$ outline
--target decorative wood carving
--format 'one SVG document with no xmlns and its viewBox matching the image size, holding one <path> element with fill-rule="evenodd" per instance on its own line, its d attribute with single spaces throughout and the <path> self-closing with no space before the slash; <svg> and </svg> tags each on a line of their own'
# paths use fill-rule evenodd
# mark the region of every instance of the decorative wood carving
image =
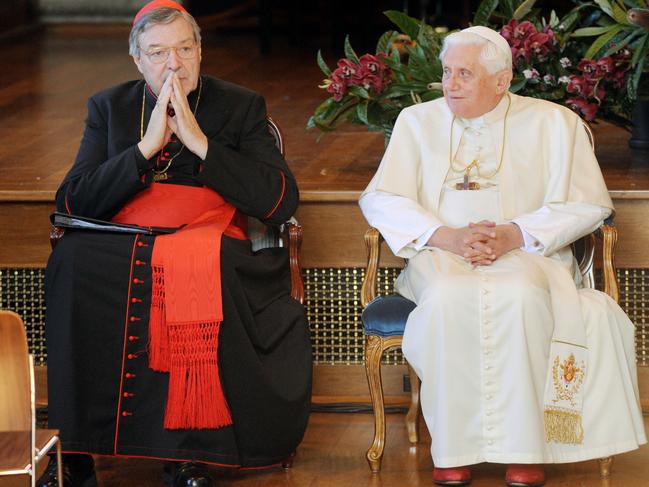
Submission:
<svg viewBox="0 0 649 487">
<path fill-rule="evenodd" d="M 375 298 L 376 294 L 377 277 L 380 254 L 380 250 L 382 238 L 378 230 L 374 228 L 369 228 L 365 234 L 365 242 L 367 253 L 367 264 L 361 292 L 361 304 L 364 307 Z"/>
<path fill-rule="evenodd" d="M 419 378 L 410 364 L 408 364 L 411 392 L 411 400 L 409 409 L 406 415 L 406 426 L 410 443 L 415 444 L 418 442 L 418 438 L 420 403 L 419 397 L 420 395 L 420 380 Z"/>
<path fill-rule="evenodd" d="M 381 358 L 384 352 L 391 348 L 401 346 L 402 340 L 401 336 L 383 338 L 378 336 L 367 336 L 365 344 L 365 362 L 366 372 L 374 414 L 375 424 L 375 433 L 373 442 L 366 454 L 366 458 L 373 473 L 377 473 L 380 471 L 382 458 L 385 444 L 385 419 L 384 400 L 381 376 Z"/>
<path fill-rule="evenodd" d="M 304 286 L 301 272 L 300 259 L 300 249 L 302 241 L 302 227 L 296 223 L 287 223 L 287 228 L 289 247 L 289 260 L 291 280 L 291 296 L 296 300 L 303 304 L 304 302 Z"/>
<path fill-rule="evenodd" d="M 610 296 L 615 302 L 619 302 L 619 285 L 615 268 L 615 249 L 617 241 L 617 229 L 611 224 L 605 223 L 600 228 L 603 240 L 603 261 L 604 283 L 604 292 Z"/>
<path fill-rule="evenodd" d="M 600 477 L 605 480 L 611 476 L 613 457 L 598 458 L 598 462 L 600 471 Z"/>
</svg>

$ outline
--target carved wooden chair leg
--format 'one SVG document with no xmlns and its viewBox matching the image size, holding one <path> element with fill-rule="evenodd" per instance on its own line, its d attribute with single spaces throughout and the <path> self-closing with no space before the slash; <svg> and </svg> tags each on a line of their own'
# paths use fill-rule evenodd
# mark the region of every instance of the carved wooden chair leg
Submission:
<svg viewBox="0 0 649 487">
<path fill-rule="evenodd" d="M 282 461 L 282 467 L 286 470 L 292 468 L 294 459 L 296 455 L 296 452 L 294 451 L 286 458 Z"/>
<path fill-rule="evenodd" d="M 367 452 L 366 457 L 372 472 L 375 473 L 380 472 L 385 443 L 385 418 L 384 401 L 381 376 L 381 357 L 385 349 L 382 337 L 376 336 L 367 336 L 365 344 L 365 362 L 366 372 L 374 414 L 375 428 L 374 440 Z"/>
<path fill-rule="evenodd" d="M 420 381 L 412 367 L 408 364 L 411 392 L 411 402 L 406 417 L 406 424 L 410 443 L 415 444 L 418 442 L 419 416 L 420 402 L 419 396 L 420 390 Z"/>
<path fill-rule="evenodd" d="M 598 461 L 600 472 L 600 477 L 603 479 L 609 478 L 611 475 L 611 471 L 613 459 L 614 457 L 611 456 L 607 457 L 598 459 Z"/>
</svg>

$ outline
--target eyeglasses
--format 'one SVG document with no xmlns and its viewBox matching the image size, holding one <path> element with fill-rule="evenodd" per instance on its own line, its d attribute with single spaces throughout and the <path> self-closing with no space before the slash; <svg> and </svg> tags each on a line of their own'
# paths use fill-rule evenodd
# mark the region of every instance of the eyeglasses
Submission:
<svg viewBox="0 0 649 487">
<path fill-rule="evenodd" d="M 168 59 L 171 51 L 174 50 L 179 58 L 184 59 L 191 59 L 195 57 L 197 45 L 185 45 L 187 46 L 156 48 L 143 53 L 148 57 L 150 61 L 156 64 L 160 64 L 166 62 Z"/>
</svg>

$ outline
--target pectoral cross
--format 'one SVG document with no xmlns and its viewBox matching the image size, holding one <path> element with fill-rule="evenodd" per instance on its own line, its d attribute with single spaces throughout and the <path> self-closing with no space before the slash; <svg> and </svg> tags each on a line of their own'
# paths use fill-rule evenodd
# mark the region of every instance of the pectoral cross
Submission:
<svg viewBox="0 0 649 487">
<path fill-rule="evenodd" d="M 476 190 L 480 189 L 480 185 L 477 181 L 470 182 L 469 179 L 471 170 L 474 168 L 478 171 L 479 164 L 477 159 L 475 159 L 464 169 L 463 181 L 460 183 L 456 183 L 456 190 Z"/>
</svg>

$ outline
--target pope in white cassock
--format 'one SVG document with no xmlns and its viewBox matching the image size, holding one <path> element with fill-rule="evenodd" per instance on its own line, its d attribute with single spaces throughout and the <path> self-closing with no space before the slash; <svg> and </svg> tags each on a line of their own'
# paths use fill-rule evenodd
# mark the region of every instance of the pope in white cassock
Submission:
<svg viewBox="0 0 649 487">
<path fill-rule="evenodd" d="M 418 305 L 407 320 L 402 351 L 421 380 L 421 401 L 423 414 L 432 439 L 433 481 L 446 485 L 464 485 L 471 481 L 469 465 L 482 462 L 507 463 L 507 485 L 532 486 L 545 483 L 543 463 L 573 462 L 608 456 L 635 449 L 646 441 L 638 394 L 634 347 L 634 326 L 613 300 L 599 291 L 581 288 L 569 244 L 597 228 L 613 208 L 581 118 L 566 108 L 546 101 L 509 94 L 512 71 L 511 51 L 506 39 L 486 27 L 472 27 L 446 37 L 442 53 L 444 98 L 403 109 L 377 172 L 359 201 L 368 223 L 379 230 L 394 253 L 409 260 L 395 284 L 396 291 Z"/>
</svg>

